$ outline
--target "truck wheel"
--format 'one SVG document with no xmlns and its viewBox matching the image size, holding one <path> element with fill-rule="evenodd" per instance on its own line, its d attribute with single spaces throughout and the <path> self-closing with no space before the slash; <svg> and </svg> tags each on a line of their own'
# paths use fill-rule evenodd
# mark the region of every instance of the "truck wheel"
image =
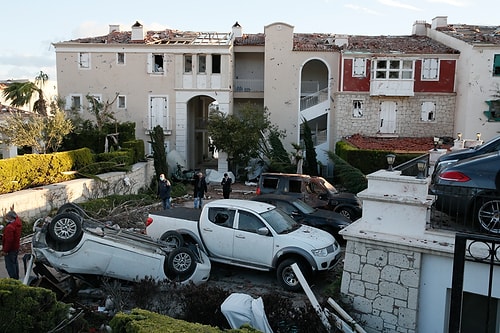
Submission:
<svg viewBox="0 0 500 333">
<path fill-rule="evenodd" d="M 57 214 L 65 213 L 67 212 L 71 212 L 79 216 L 84 217 L 86 216 L 86 214 L 84 210 L 79 206 L 73 203 L 68 203 L 64 204 L 58 209 Z"/>
<path fill-rule="evenodd" d="M 298 265 L 305 277 L 308 275 L 308 271 L 303 264 L 299 261 L 295 259 L 286 259 L 278 265 L 277 272 L 277 277 L 278 281 L 282 286 L 285 290 L 292 291 L 299 291 L 303 288 L 300 284 L 299 280 L 295 274 L 291 266 L 295 263 Z"/>
<path fill-rule="evenodd" d="M 183 246 L 184 245 L 184 241 L 182 236 L 179 232 L 172 230 L 171 230 L 162 235 L 160 239 L 162 242 L 166 243 L 165 245 L 173 249 L 177 249 Z"/>
<path fill-rule="evenodd" d="M 341 215 L 342 215 L 351 221 L 354 217 L 354 213 L 353 213 L 352 209 L 351 209 L 347 207 L 342 207 L 337 210 L 334 210 Z"/>
<path fill-rule="evenodd" d="M 71 243 L 77 240 L 82 234 L 82 218 L 74 213 L 69 212 L 56 215 L 49 224 L 48 229 L 50 235 L 56 242 L 65 243 Z"/>
<path fill-rule="evenodd" d="M 174 275 L 176 281 L 184 281 L 188 279 L 194 272 L 196 267 L 196 258 L 194 252 L 188 248 L 183 247 L 175 249 L 168 255 L 167 262 L 168 275 Z"/>
</svg>

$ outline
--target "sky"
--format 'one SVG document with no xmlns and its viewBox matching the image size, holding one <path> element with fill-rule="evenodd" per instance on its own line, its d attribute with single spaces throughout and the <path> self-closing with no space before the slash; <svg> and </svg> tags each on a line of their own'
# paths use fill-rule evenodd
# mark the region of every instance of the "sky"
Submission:
<svg viewBox="0 0 500 333">
<path fill-rule="evenodd" d="M 295 33 L 325 33 L 359 35 L 410 35 L 415 21 L 425 21 L 430 23 L 435 16 L 448 16 L 448 23 L 480 25 L 500 25 L 498 14 L 500 7 L 498 0 L 310 0 L 252 0 L 248 1 L 206 0 L 175 1 L 88 0 L 81 2 L 62 0 L 25 0 L 21 1 L 9 1 L 2 4 L 2 32 L 0 36 L 0 80 L 17 79 L 33 79 L 42 71 L 48 75 L 50 80 L 56 80 L 54 43 L 82 37 L 100 36 L 108 33 L 110 24 L 119 24 L 122 31 L 130 31 L 133 24 L 138 21 L 148 30 L 176 29 L 185 31 L 216 32 L 231 32 L 232 25 L 237 22 L 243 27 L 243 33 L 262 33 L 265 26 L 275 22 L 281 22 L 293 25 Z"/>
</svg>

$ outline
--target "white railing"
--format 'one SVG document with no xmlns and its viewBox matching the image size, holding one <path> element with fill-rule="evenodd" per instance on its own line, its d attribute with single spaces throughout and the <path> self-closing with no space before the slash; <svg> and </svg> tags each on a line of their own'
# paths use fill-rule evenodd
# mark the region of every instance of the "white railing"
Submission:
<svg viewBox="0 0 500 333">
<path fill-rule="evenodd" d="M 256 79 L 235 79 L 234 82 L 234 92 L 263 92 L 264 90 L 264 80 Z"/>
<path fill-rule="evenodd" d="M 328 96 L 328 88 L 325 88 L 321 90 L 308 95 L 300 98 L 300 111 L 307 109 L 327 100 Z"/>
</svg>

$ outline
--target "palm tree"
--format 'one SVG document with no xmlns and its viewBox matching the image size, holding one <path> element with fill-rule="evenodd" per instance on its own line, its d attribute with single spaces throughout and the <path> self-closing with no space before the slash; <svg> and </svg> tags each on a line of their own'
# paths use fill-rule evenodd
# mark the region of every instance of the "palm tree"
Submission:
<svg viewBox="0 0 500 333">
<path fill-rule="evenodd" d="M 8 87 L 4 89 L 3 95 L 7 100 L 11 100 L 11 105 L 18 108 L 26 105 L 30 102 L 32 98 L 34 93 L 38 93 L 38 98 L 35 102 L 33 106 L 33 112 L 43 116 L 47 116 L 47 106 L 46 101 L 43 95 L 43 87 L 46 81 L 48 81 L 48 75 L 41 71 L 35 78 L 35 82 L 15 82 L 11 83 Z"/>
</svg>

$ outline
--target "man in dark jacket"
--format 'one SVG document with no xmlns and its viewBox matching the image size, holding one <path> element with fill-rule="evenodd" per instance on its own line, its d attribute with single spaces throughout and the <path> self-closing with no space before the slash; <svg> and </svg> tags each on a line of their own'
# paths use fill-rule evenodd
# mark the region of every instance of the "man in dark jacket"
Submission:
<svg viewBox="0 0 500 333">
<path fill-rule="evenodd" d="M 223 193 L 223 198 L 225 199 L 229 199 L 230 193 L 232 190 L 231 188 L 232 180 L 228 175 L 227 173 L 224 173 L 224 176 L 221 182 Z"/>
<path fill-rule="evenodd" d="M 18 255 L 20 247 L 20 241 L 22 225 L 21 221 L 17 214 L 12 210 L 6 214 L 5 219 L 7 224 L 4 228 L 3 232 L 3 236 L 2 243 L 3 245 L 1 254 L 5 257 L 5 266 L 10 278 L 19 279 L 19 272 Z"/>
<path fill-rule="evenodd" d="M 160 180 L 158 184 L 158 195 L 160 198 L 162 202 L 163 209 L 170 209 L 171 207 L 171 184 L 164 174 L 160 174 Z"/>
<path fill-rule="evenodd" d="M 207 184 L 204 176 L 202 172 L 198 172 L 195 176 L 194 183 L 194 208 L 198 208 L 201 209 L 202 207 L 202 199 L 204 198 L 205 194 L 208 190 L 207 189 Z"/>
</svg>

